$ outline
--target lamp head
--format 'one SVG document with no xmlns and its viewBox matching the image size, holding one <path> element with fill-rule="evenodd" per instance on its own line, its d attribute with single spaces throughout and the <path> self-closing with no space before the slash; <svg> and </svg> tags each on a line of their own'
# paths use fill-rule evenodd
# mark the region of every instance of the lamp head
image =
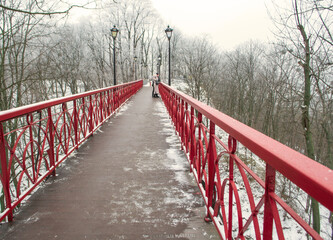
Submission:
<svg viewBox="0 0 333 240">
<path fill-rule="evenodd" d="M 114 24 L 114 26 L 111 30 L 110 28 L 112 38 L 115 40 L 119 31 L 116 27 Z"/>
<path fill-rule="evenodd" d="M 173 30 L 174 29 L 170 28 L 169 24 L 166 30 L 165 28 L 165 32 L 167 36 L 168 40 L 170 40 L 172 35 Z"/>
</svg>

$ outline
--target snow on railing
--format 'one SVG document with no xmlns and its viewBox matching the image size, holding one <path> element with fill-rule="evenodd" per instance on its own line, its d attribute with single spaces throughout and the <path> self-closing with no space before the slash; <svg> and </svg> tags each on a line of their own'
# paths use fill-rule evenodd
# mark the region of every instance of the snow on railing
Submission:
<svg viewBox="0 0 333 240">
<path fill-rule="evenodd" d="M 298 152 L 257 131 L 189 96 L 162 83 L 159 87 L 160 93 L 182 143 L 190 164 L 190 169 L 193 173 L 207 207 L 206 221 L 213 221 L 219 234 L 222 239 L 273 239 L 295 239 L 305 238 L 307 234 L 316 239 L 323 239 L 308 223 L 309 219 L 305 219 L 302 213 L 297 213 L 283 197 L 278 195 L 276 190 L 281 182 L 280 178 L 286 179 L 296 187 L 300 193 L 297 200 L 304 203 L 304 196 L 309 195 L 322 204 L 328 219 L 330 214 L 333 210 L 333 171 Z M 260 172 L 248 164 L 254 159 L 250 159 L 237 149 L 237 145 L 243 146 L 261 161 Z M 227 143 L 219 136 L 221 131 L 225 132 L 228 136 Z"/>
<path fill-rule="evenodd" d="M 0 112 L 0 161 L 1 159 L 0 174 L 1 181 L 0 190 L 0 205 L 1 209 L 0 218 L 0 222 L 8 217 L 8 221 L 12 221 L 14 209 L 49 175 L 55 175 L 56 168 L 62 162 L 104 123 L 107 119 L 111 117 L 119 107 L 142 87 L 142 80 L 74 95 L 33 104 Z"/>
</svg>

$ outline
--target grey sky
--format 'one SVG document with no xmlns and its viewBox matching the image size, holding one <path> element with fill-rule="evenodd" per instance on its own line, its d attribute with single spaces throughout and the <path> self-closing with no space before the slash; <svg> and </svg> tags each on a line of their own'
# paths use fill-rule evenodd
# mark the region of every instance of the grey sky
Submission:
<svg viewBox="0 0 333 240">
<path fill-rule="evenodd" d="M 152 0 L 154 6 L 163 18 L 171 27 L 179 29 L 186 35 L 192 36 L 196 36 L 204 34 L 209 36 L 213 43 L 217 44 L 221 49 L 230 50 L 234 48 L 241 43 L 252 39 L 254 40 L 267 41 L 271 35 L 272 25 L 265 6 L 265 0 L 189 0 Z"/>
</svg>

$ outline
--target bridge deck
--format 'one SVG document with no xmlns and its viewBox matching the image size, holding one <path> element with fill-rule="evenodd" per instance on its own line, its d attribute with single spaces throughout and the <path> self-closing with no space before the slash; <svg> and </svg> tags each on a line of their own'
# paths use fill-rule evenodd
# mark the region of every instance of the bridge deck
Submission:
<svg viewBox="0 0 333 240">
<path fill-rule="evenodd" d="M 199 191 L 188 169 L 188 165 L 184 155 L 180 150 L 180 146 L 169 119 L 161 100 L 151 98 L 151 88 L 143 87 L 123 108 L 117 115 L 113 117 L 102 127 L 100 132 L 92 137 L 77 151 L 76 155 L 66 161 L 64 165 L 58 169 L 56 177 L 50 177 L 44 185 L 32 196 L 15 216 L 13 223 L 8 223 L 0 225 L 0 239 L 125 239 L 217 239 L 218 235 L 213 225 L 204 223 L 205 210 Z"/>
</svg>

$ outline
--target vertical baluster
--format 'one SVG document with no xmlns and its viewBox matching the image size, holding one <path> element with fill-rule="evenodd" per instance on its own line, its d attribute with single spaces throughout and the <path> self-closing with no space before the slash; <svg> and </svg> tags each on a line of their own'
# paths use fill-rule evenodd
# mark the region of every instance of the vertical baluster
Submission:
<svg viewBox="0 0 333 240">
<path fill-rule="evenodd" d="M 195 153 L 196 163 L 195 163 L 198 176 L 198 179 L 201 183 L 202 179 L 202 174 L 201 167 L 202 163 L 201 160 L 201 155 L 204 155 L 204 152 L 201 152 L 201 148 L 200 145 L 199 145 L 197 151 Z M 199 111 L 198 114 L 198 143 L 200 143 L 201 139 L 202 121 L 202 115 Z M 205 190 L 207 194 L 207 189 L 205 189 Z"/>
<path fill-rule="evenodd" d="M 191 116 L 190 133 L 190 157 L 191 165 L 193 165 L 195 147 L 195 135 L 194 118 L 194 109 L 191 105 Z"/>
<path fill-rule="evenodd" d="M 92 98 L 90 94 L 89 99 L 90 102 L 88 112 L 89 110 L 89 132 L 92 134 L 94 126 L 93 125 L 93 113 Z"/>
<path fill-rule="evenodd" d="M 233 191 L 232 184 L 234 180 L 234 160 L 232 156 L 231 155 L 235 153 L 237 144 L 236 139 L 235 139 L 230 135 L 229 134 L 228 143 L 228 148 L 230 156 L 229 157 L 229 204 L 228 221 L 229 219 L 228 226 L 228 239 L 232 239 L 232 232 L 233 214 Z"/>
<path fill-rule="evenodd" d="M 177 130 L 177 121 L 176 123 L 177 119 L 177 95 L 175 94 L 173 94 L 173 117 L 174 125 L 176 128 Z"/>
<path fill-rule="evenodd" d="M 198 112 L 198 140 L 201 140 L 201 136 L 202 132 L 201 133 L 202 129 L 202 113 Z"/>
<path fill-rule="evenodd" d="M 275 178 L 276 172 L 274 168 L 267 164 L 266 163 L 266 167 L 265 188 L 265 197 L 264 214 L 263 235 L 263 239 L 272 239 L 273 225 L 273 214 L 271 205 L 270 200 L 271 200 L 269 194 L 275 191 Z"/>
<path fill-rule="evenodd" d="M 63 134 L 64 138 L 64 142 L 62 142 L 62 139 L 60 140 L 63 144 L 65 152 L 66 155 L 68 152 L 69 141 L 68 142 L 68 146 L 67 143 L 67 136 L 69 140 L 70 137 L 70 132 L 68 137 L 67 135 L 66 122 L 67 105 L 67 103 L 63 103 L 62 106 L 63 116 L 64 136 Z"/>
<path fill-rule="evenodd" d="M 10 179 L 9 175 L 10 173 L 8 167 L 6 153 L 5 141 L 3 127 L 2 123 L 0 123 L 0 150 L 1 168 L 2 180 L 3 188 L 4 196 L 5 194 L 6 206 L 9 210 L 10 209 L 8 216 L 8 220 L 10 223 L 13 219 L 13 215 L 11 207 L 11 203 L 10 186 Z"/>
<path fill-rule="evenodd" d="M 172 94 L 169 90 L 169 114 L 172 121 Z"/>
<path fill-rule="evenodd" d="M 27 118 L 27 123 L 29 126 L 29 140 L 30 144 L 31 158 L 31 167 L 33 175 L 33 181 L 35 184 L 36 178 L 35 160 L 34 158 L 34 146 L 33 148 L 34 143 L 32 127 L 33 121 L 33 117 L 31 113 L 27 115 L 26 120 Z"/>
<path fill-rule="evenodd" d="M 180 130 L 180 134 L 182 145 L 182 150 L 185 143 L 184 137 L 185 125 L 184 109 L 184 101 L 182 98 L 181 103 L 181 118 L 180 122 L 181 126 Z"/>
<path fill-rule="evenodd" d="M 115 94 L 115 90 L 114 87 L 111 91 L 111 115 L 113 113 L 115 108 L 114 103 Z"/>
<path fill-rule="evenodd" d="M 181 99 L 178 95 L 177 108 L 177 123 L 178 131 L 177 129 L 179 136 L 181 136 L 181 123 L 182 125 L 181 118 Z"/>
<path fill-rule="evenodd" d="M 210 122 L 209 145 L 208 146 L 207 152 L 208 170 L 208 188 L 206 191 L 207 196 L 208 200 L 207 211 L 207 215 L 205 219 L 206 223 L 212 221 L 209 212 L 209 208 L 212 207 L 212 203 L 214 191 L 215 179 L 215 165 L 214 163 L 217 156 L 216 150 L 215 139 L 214 137 L 215 133 L 215 125 L 216 124 L 211 121 Z"/>
<path fill-rule="evenodd" d="M 185 134 L 184 132 L 185 136 L 185 139 L 186 153 L 190 152 L 189 151 L 189 142 L 190 144 L 189 139 L 190 139 L 189 132 L 187 130 L 187 121 L 189 121 L 189 120 L 186 116 Z M 185 113 L 187 117 L 188 115 L 188 104 L 186 101 L 185 106 Z"/>
<path fill-rule="evenodd" d="M 119 90 L 119 107 L 123 102 L 123 88 L 122 86 Z"/>
<path fill-rule="evenodd" d="M 179 112 L 179 96 L 176 95 L 175 102 L 175 124 L 176 122 L 175 126 L 177 134 L 179 134 L 179 125 L 180 121 Z"/>
<path fill-rule="evenodd" d="M 114 90 L 114 112 L 118 107 L 118 88 L 117 86 Z"/>
<path fill-rule="evenodd" d="M 171 92 L 169 91 L 167 91 L 167 104 L 168 108 L 166 109 L 168 109 L 169 117 L 172 118 L 171 113 Z"/>
<path fill-rule="evenodd" d="M 85 120 L 83 124 L 82 124 L 85 114 L 86 116 L 85 110 L 86 112 L 85 103 L 85 99 L 83 96 L 82 101 L 81 116 L 82 116 L 80 122 L 81 133 L 82 131 L 83 133 L 83 137 L 87 136 L 86 135 L 86 125 L 82 125 L 85 124 L 89 125 L 88 124 L 88 120 L 87 118 L 87 123 Z M 80 135 L 79 133 L 79 138 L 81 138 Z M 78 116 L 79 118 L 81 117 L 79 116 Z"/>
<path fill-rule="evenodd" d="M 100 107 L 100 114 L 99 123 L 103 122 L 104 118 L 103 113 L 103 93 L 101 92 L 99 96 L 100 96 L 100 105 L 99 103 Z"/>
<path fill-rule="evenodd" d="M 173 93 L 170 92 L 170 108 L 171 114 L 170 114 L 172 122 L 173 123 L 174 123 L 173 112 L 173 105 L 174 99 L 173 101 L 174 97 Z"/>
<path fill-rule="evenodd" d="M 111 105 L 112 101 L 111 96 L 111 90 L 108 90 L 107 93 L 108 98 L 107 99 L 107 116 L 109 117 L 111 115 L 112 111 Z"/>
<path fill-rule="evenodd" d="M 77 109 L 76 100 L 73 100 L 73 107 L 74 123 L 73 123 L 75 138 L 75 149 L 78 149 L 78 141 L 79 143 L 78 136 L 78 122 L 77 111 L 78 113 Z"/>
<path fill-rule="evenodd" d="M 49 140 L 49 148 L 48 153 L 50 161 L 50 166 L 54 168 L 53 172 L 52 170 L 52 175 L 55 176 L 56 174 L 55 165 L 55 161 L 54 144 L 54 135 L 53 130 L 54 126 L 52 118 L 51 107 L 49 107 L 48 110 L 48 122 Z"/>
</svg>

